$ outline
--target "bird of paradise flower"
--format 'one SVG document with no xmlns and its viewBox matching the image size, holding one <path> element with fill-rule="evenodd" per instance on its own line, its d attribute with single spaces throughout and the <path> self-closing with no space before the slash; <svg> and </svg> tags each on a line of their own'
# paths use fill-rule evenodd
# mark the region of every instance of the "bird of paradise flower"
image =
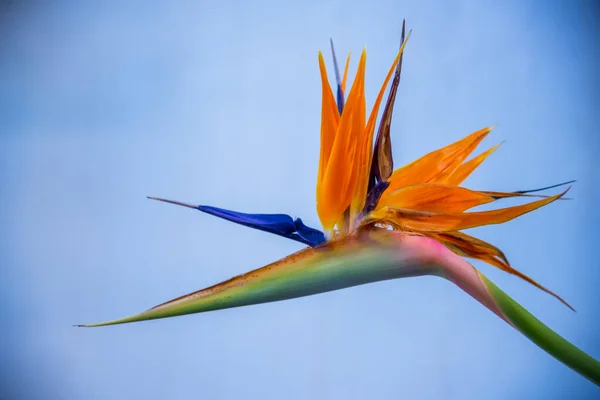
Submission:
<svg viewBox="0 0 600 400">
<path fill-rule="evenodd" d="M 95 327 L 170 317 L 296 298 L 383 280 L 426 275 L 439 276 L 452 282 L 550 354 L 596 384 L 600 386 L 600 363 L 551 330 L 495 285 L 462 257 L 477 259 L 515 275 L 552 295 L 571 308 L 563 299 L 511 266 L 503 252 L 493 245 L 466 234 L 462 230 L 485 225 L 504 223 L 562 198 L 569 189 L 552 196 L 537 195 L 532 193 L 572 183 L 568 182 L 535 190 L 508 192 L 480 191 L 465 188 L 460 185 L 499 145 L 495 146 L 468 160 L 469 156 L 493 128 L 481 129 L 454 143 L 426 155 L 394 171 L 391 147 L 390 128 L 397 89 L 400 81 L 403 51 L 411 32 L 404 39 L 405 27 L 403 22 L 401 47 L 385 78 L 368 118 L 364 91 L 366 51 L 361 54 L 356 75 L 347 97 L 346 86 L 350 56 L 346 60 L 344 74 L 340 75 L 334 49 L 331 43 L 336 80 L 336 95 L 332 92 L 322 54 L 318 57 L 322 86 L 321 139 L 316 192 L 317 213 L 324 229 L 324 233 L 284 214 L 247 214 L 209 206 L 195 205 L 153 197 L 149 198 L 199 210 L 237 223 L 292 239 L 310 246 L 276 262 L 196 292 L 172 300 L 135 315 L 106 322 L 78 326 Z M 522 205 L 486 211 L 467 211 L 475 207 L 510 197 L 534 197 L 538 199 Z M 391 79 L 391 86 L 374 141 L 376 121 L 385 91 Z"/>
</svg>

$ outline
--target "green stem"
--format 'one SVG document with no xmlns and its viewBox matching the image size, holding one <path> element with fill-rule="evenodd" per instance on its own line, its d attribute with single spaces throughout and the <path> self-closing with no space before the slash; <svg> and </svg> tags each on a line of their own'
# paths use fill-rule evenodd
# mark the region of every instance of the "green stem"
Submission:
<svg viewBox="0 0 600 400">
<path fill-rule="evenodd" d="M 571 343 L 560 336 L 536 318 L 499 288 L 492 282 L 480 273 L 480 277 L 494 298 L 504 314 L 511 324 L 524 335 L 544 350 L 577 372 L 596 384 L 600 386 L 600 363 Z"/>
</svg>

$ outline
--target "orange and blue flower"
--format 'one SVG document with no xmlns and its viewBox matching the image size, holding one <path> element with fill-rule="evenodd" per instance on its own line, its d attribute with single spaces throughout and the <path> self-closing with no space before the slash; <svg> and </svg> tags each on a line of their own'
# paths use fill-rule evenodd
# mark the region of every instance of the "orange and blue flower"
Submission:
<svg viewBox="0 0 600 400">
<path fill-rule="evenodd" d="M 321 140 L 316 190 L 316 209 L 323 228 L 323 232 L 285 214 L 248 214 L 210 206 L 196 205 L 158 198 L 153 199 L 189 207 L 236 223 L 298 241 L 309 247 L 271 264 L 199 291 L 172 300 L 138 314 L 116 320 L 83 326 L 102 326 L 162 318 L 296 298 L 383 280 L 426 275 L 439 276 L 452 282 L 550 354 L 596 384 L 600 385 L 600 363 L 561 337 L 529 313 L 462 257 L 477 259 L 515 275 L 554 296 L 570 307 L 562 298 L 511 266 L 503 252 L 493 245 L 464 233 L 465 229 L 506 222 L 563 198 L 569 189 L 550 197 L 533 193 L 573 182 L 527 191 L 504 192 L 473 190 L 460 185 L 499 145 L 494 146 L 470 159 L 471 154 L 493 128 L 484 128 L 397 169 L 393 165 L 390 132 L 394 102 L 401 75 L 402 56 L 406 43 L 403 26 L 401 46 L 385 78 L 369 115 L 366 111 L 365 85 L 366 51 L 361 54 L 356 75 L 346 96 L 346 88 L 350 57 L 346 61 L 343 76 L 339 73 L 335 51 L 331 42 L 336 80 L 336 95 L 332 91 L 322 53 L 318 57 L 322 85 Z M 475 207 L 512 197 L 536 198 L 526 204 L 486 211 L 470 211 Z M 385 92 L 391 80 L 391 86 L 376 135 L 375 126 Z"/>
</svg>

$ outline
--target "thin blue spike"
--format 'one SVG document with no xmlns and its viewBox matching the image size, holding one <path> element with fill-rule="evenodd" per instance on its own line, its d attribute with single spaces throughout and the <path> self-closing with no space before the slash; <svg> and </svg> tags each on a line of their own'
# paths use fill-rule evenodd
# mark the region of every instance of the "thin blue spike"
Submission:
<svg viewBox="0 0 600 400">
<path fill-rule="evenodd" d="M 338 110 L 341 116 L 344 106 L 344 95 L 342 89 L 342 84 L 336 55 L 332 39 L 330 39 L 331 49 L 333 58 L 335 74 L 336 78 L 337 90 L 337 100 Z"/>
<path fill-rule="evenodd" d="M 515 191 L 514 193 L 524 193 L 522 194 L 537 192 L 546 190 L 574 183 L 577 181 L 575 180 L 572 180 L 565 182 L 545 187 L 536 189 L 522 190 Z"/>
<path fill-rule="evenodd" d="M 318 230 L 304 225 L 299 218 L 294 221 L 291 216 L 284 214 L 253 214 L 243 213 L 211 206 L 199 205 L 195 205 L 166 199 L 151 197 L 147 197 L 151 199 L 195 209 L 226 220 L 255 229 L 267 232 L 291 239 L 305 244 L 314 247 L 325 241 L 324 234 Z"/>
</svg>

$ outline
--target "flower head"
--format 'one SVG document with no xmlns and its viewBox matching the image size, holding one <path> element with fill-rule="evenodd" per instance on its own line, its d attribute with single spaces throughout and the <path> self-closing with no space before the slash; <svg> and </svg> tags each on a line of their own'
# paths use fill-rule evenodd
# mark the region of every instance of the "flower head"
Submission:
<svg viewBox="0 0 600 400">
<path fill-rule="evenodd" d="M 570 188 L 554 196 L 541 196 L 530 193 L 534 191 L 498 192 L 470 190 L 460 185 L 499 145 L 494 146 L 468 161 L 469 156 L 494 127 L 488 127 L 477 131 L 460 140 L 426 155 L 392 172 L 393 165 L 389 135 L 393 105 L 400 76 L 401 58 L 406 42 L 403 38 L 401 47 L 386 76 L 367 120 L 364 81 L 366 62 L 366 51 L 362 52 L 355 78 L 344 105 L 344 89 L 347 73 L 347 67 L 341 84 L 335 61 L 338 80 L 338 101 L 337 106 L 328 80 L 323 56 L 319 52 L 319 62 L 322 84 L 321 145 L 316 191 L 317 211 L 327 237 L 338 239 L 359 230 L 375 226 L 433 238 L 458 255 L 481 260 L 521 278 L 556 297 L 570 307 L 563 299 L 512 267 L 501 250 L 490 244 L 466 234 L 462 230 L 492 224 L 501 224 L 546 205 L 562 197 Z M 534 201 L 516 206 L 487 211 L 468 211 L 472 208 L 510 197 L 539 197 Z M 373 149 L 374 127 L 383 95 L 395 69 L 396 73 L 381 121 L 376 144 Z"/>
<path fill-rule="evenodd" d="M 347 98 L 344 93 L 348 74 L 349 57 L 342 78 L 339 73 L 334 48 L 331 42 L 337 82 L 336 100 L 331 90 L 322 54 L 319 58 L 323 94 L 322 103 L 321 145 L 317 182 L 317 211 L 327 235 L 285 214 L 248 214 L 209 206 L 195 205 L 157 198 L 153 199 L 196 209 L 239 224 L 295 240 L 310 246 L 273 263 L 206 288 L 168 301 L 143 312 L 119 319 L 84 326 L 88 327 L 112 325 L 205 312 L 302 297 L 384 280 L 427 275 L 440 276 L 452 282 L 549 353 L 596 384 L 600 385 L 600 363 L 561 337 L 538 320 L 491 282 L 461 256 L 478 259 L 516 275 L 564 301 L 525 275 L 512 268 L 504 254 L 495 246 L 465 234 L 462 230 L 479 226 L 503 223 L 548 204 L 562 197 L 566 192 L 551 196 L 539 196 L 532 193 L 566 184 L 570 182 L 539 189 L 513 192 L 476 191 L 461 187 L 462 182 L 499 146 L 493 147 L 467 161 L 469 156 L 492 129 L 485 128 L 443 148 L 432 152 L 394 171 L 391 147 L 390 130 L 394 101 L 400 80 L 402 56 L 405 45 L 403 24 L 401 49 L 388 72 L 367 120 L 364 87 L 366 52 L 362 53 L 355 78 Z M 523 205 L 487 211 L 469 211 L 475 207 L 509 197 L 536 197 L 540 198 Z M 373 146 L 374 127 L 383 95 L 393 73 L 394 77 Z"/>
<path fill-rule="evenodd" d="M 304 225 L 300 218 L 294 219 L 286 214 L 250 214 L 204 205 L 194 205 L 158 198 L 153 199 L 190 207 L 245 226 L 275 234 L 315 247 L 331 240 L 339 240 L 360 230 L 378 228 L 384 228 L 432 238 L 460 256 L 478 259 L 519 277 L 554 296 L 570 307 L 562 298 L 512 267 L 503 252 L 493 245 L 462 232 L 466 229 L 493 224 L 501 224 L 546 205 L 562 197 L 568 190 L 553 196 L 536 195 L 531 193 L 571 183 L 567 182 L 540 189 L 510 192 L 500 192 L 472 190 L 461 186 L 467 177 L 501 145 L 496 145 L 468 160 L 469 156 L 494 127 L 484 128 L 395 170 L 393 166 L 390 132 L 394 103 L 401 76 L 402 56 L 410 33 L 405 37 L 405 28 L 403 23 L 401 46 L 382 84 L 373 106 L 367 119 L 365 89 L 366 49 L 362 52 L 355 77 L 347 96 L 345 96 L 350 56 L 346 60 L 343 76 L 339 72 L 333 42 L 331 44 L 336 80 L 336 97 L 330 85 L 323 55 L 319 51 L 318 58 L 322 87 L 322 96 L 319 164 L 316 188 L 316 208 L 325 232 Z M 488 211 L 469 211 L 473 208 L 509 197 L 538 197 L 535 201 L 516 206 Z M 391 86 L 374 141 L 375 127 L 384 94 L 391 79 Z"/>
</svg>

